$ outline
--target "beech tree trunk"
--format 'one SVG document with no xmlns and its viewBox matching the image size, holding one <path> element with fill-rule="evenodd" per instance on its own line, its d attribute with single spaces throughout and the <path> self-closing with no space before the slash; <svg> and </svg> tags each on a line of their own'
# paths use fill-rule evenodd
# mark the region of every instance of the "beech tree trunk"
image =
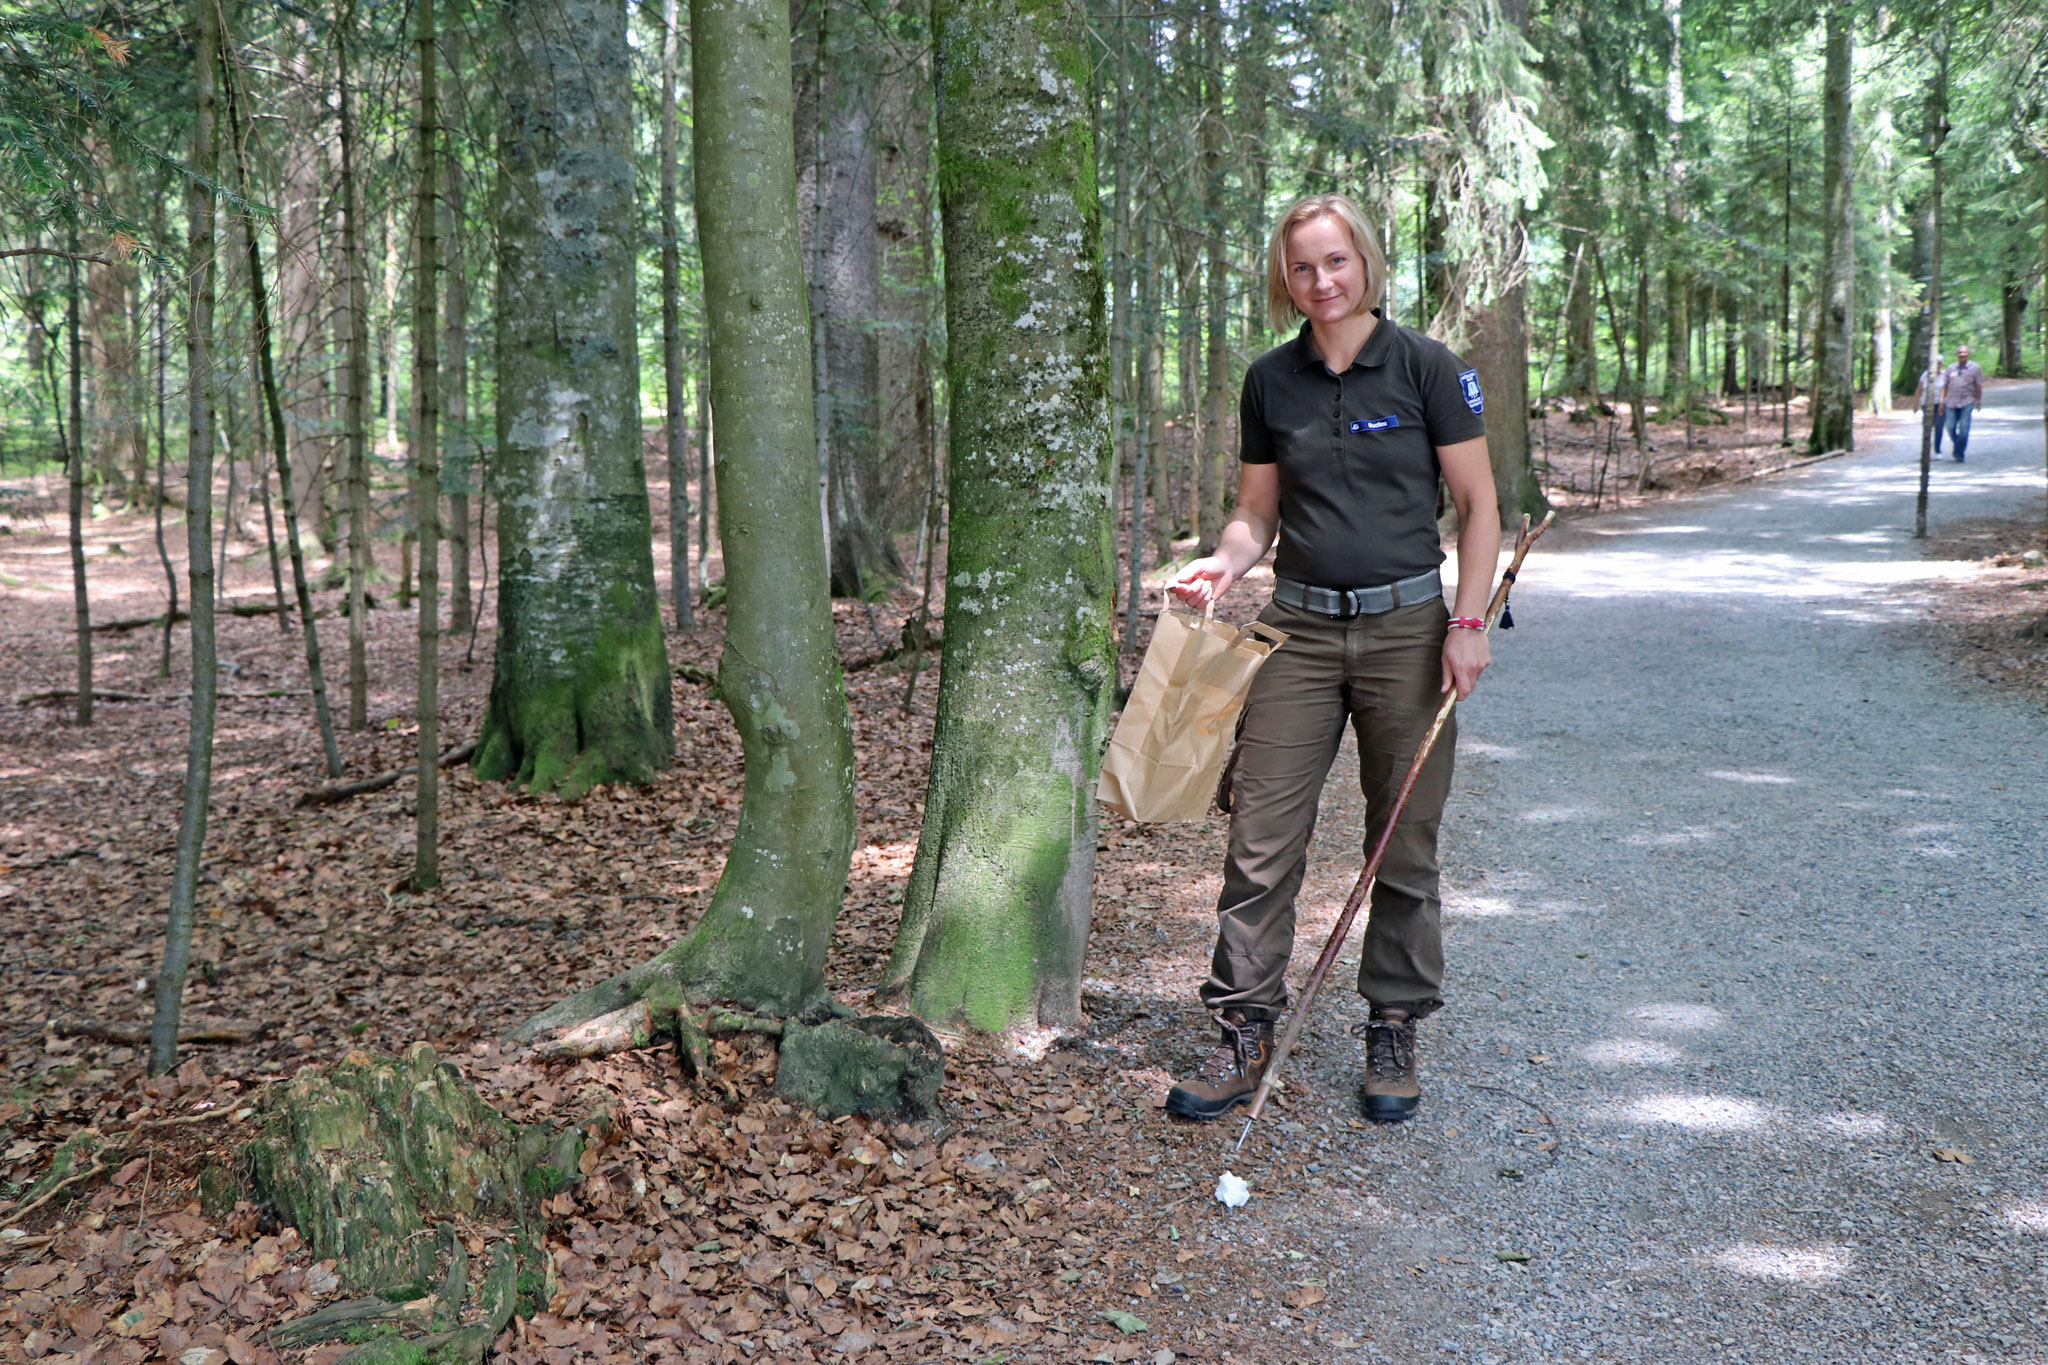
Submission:
<svg viewBox="0 0 2048 1365">
<path fill-rule="evenodd" d="M 1852 189 L 1854 146 L 1851 97 L 1854 15 L 1838 5 L 1826 14 L 1826 50 L 1824 91 L 1823 264 L 1817 298 L 1818 323 L 1809 453 L 1853 448 L 1855 307 L 1854 208 Z"/>
<path fill-rule="evenodd" d="M 741 735 L 746 782 L 739 827 L 710 906 L 691 933 L 647 963 L 577 995 L 528 1021 L 515 1036 L 528 1038 L 648 1004 L 719 1000 L 791 1016 L 823 1001 L 824 967 L 854 845 L 853 747 L 832 622 L 825 548 L 818 518 L 810 332 L 799 236 L 792 211 L 796 197 L 788 6 L 781 0 L 692 0 L 692 89 L 723 91 L 723 99 L 698 103 L 693 120 L 693 154 L 718 446 L 718 511 L 727 569 L 727 634 L 716 686 Z"/>
<path fill-rule="evenodd" d="M 212 0 L 197 0 L 193 7 L 195 112 L 190 177 L 186 183 L 188 458 L 186 514 L 192 669 L 186 774 L 170 895 L 164 956 L 156 982 L 148 1070 L 154 1076 L 176 1069 L 178 1035 L 207 824 L 218 682 L 214 614 L 214 565 L 211 541 L 215 374 L 212 341 L 215 282 L 216 217 L 212 187 L 217 181 L 219 12 Z"/>
<path fill-rule="evenodd" d="M 879 104 L 878 49 L 858 10 L 840 0 L 821 0 L 821 4 L 843 6 L 819 37 L 826 60 L 821 63 L 817 215 L 820 300 L 828 466 L 827 516 L 830 530 L 832 591 L 838 597 L 863 596 L 877 577 L 900 578 L 905 571 L 888 531 L 887 477 L 882 465 L 879 347 L 875 327 L 882 314 L 880 239 L 876 228 L 877 170 L 874 123 Z"/>
<path fill-rule="evenodd" d="M 676 81 L 679 14 L 678 0 L 664 0 L 661 72 L 660 140 L 661 308 L 666 421 L 664 430 L 669 488 L 671 585 L 677 628 L 686 632 L 694 630 L 693 592 L 689 562 L 688 442 L 685 427 L 686 401 L 680 309 L 680 255 L 677 198 L 678 123 Z"/>
<path fill-rule="evenodd" d="M 1108 377 L 1086 19 L 1078 4 L 1025 5 L 1016 0 L 941 0 L 934 11 L 951 400 L 949 589 L 940 696 L 924 822 L 897 942 L 881 987 L 925 1020 L 990 1030 L 1078 1020 L 1082 962 L 1089 930 L 1097 819 L 1094 791 L 1116 675 L 1113 609 L 1114 544 L 1109 517 Z"/>
<path fill-rule="evenodd" d="M 650 513 L 641 444 L 634 308 L 634 195 L 630 106 L 619 97 L 631 81 L 623 8 L 596 0 L 512 0 L 500 14 L 498 51 L 503 103 L 499 132 L 497 327 L 498 648 L 491 695 L 475 760 L 477 775 L 575 799 L 600 782 L 644 782 L 672 760 L 671 685 L 652 562 Z"/>
</svg>

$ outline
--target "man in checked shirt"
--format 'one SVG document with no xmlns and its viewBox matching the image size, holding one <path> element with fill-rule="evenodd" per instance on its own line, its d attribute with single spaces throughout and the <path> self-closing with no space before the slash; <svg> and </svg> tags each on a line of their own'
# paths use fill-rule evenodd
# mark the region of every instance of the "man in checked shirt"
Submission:
<svg viewBox="0 0 2048 1365">
<path fill-rule="evenodd" d="M 1956 352 L 1956 363 L 1943 371 L 1940 400 L 1945 410 L 1943 417 L 1950 440 L 1953 460 L 1959 463 L 1965 460 L 1972 416 L 1976 407 L 1981 403 L 1984 373 L 1970 358 L 1968 345 L 1959 345 Z"/>
</svg>

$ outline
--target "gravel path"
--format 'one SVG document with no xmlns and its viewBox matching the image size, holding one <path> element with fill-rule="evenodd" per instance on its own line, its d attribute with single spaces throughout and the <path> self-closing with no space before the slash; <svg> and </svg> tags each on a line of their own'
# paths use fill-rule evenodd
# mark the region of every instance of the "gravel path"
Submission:
<svg viewBox="0 0 2048 1365">
<path fill-rule="evenodd" d="M 1861 438 L 1865 453 L 1708 497 L 1580 522 L 1545 548 L 1516 598 L 1521 627 L 1498 642 L 1499 665 L 1463 717 L 1459 780 L 1446 827 L 1452 1006 L 1425 1026 L 1425 1117 L 1409 1126 L 1326 1137 L 1304 1189 L 1270 1173 L 1248 1238 L 1305 1248 L 1326 1271 L 1329 1299 L 1315 1310 L 1335 1361 L 2043 1362 L 2048 1354 L 2048 867 L 2048 720 L 2039 707 L 1979 690 L 1906 631 L 1928 579 L 1965 569 L 1921 559 L 1910 541 L 1918 436 L 1908 417 Z M 2020 509 L 2043 485 L 2039 384 L 1996 387 L 1976 424 L 1968 465 L 1935 464 L 1932 521 Z M 1306 907 L 1342 900 L 1358 818 L 1354 777 L 1334 773 Z M 1357 1075 L 1348 989 L 1326 996 L 1304 1060 L 1317 1095 L 1341 1100 Z M 1304 971 L 1322 934 L 1309 927 L 1296 963 Z M 1301 1127 L 1280 1148 L 1315 1145 Z"/>
</svg>

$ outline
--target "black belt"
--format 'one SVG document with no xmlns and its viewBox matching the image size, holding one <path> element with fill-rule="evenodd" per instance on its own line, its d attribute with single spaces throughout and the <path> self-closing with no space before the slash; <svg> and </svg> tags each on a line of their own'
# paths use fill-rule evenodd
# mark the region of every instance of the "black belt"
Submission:
<svg viewBox="0 0 2048 1365">
<path fill-rule="evenodd" d="M 1442 582 L 1439 570 L 1432 570 L 1388 585 L 1341 590 L 1304 584 L 1283 578 L 1277 579 L 1272 599 L 1285 605 L 1339 619 L 1384 613 L 1408 605 L 1442 596 Z"/>
</svg>

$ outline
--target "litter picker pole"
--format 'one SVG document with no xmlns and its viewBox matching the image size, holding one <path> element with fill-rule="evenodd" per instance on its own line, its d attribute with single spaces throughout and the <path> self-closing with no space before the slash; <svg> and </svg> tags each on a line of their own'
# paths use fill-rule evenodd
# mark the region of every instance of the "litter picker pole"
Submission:
<svg viewBox="0 0 2048 1365">
<path fill-rule="evenodd" d="M 1406 773 L 1381 834 L 1328 939 L 1308 983 L 1293 1011 L 1252 1101 L 1245 1125 L 1234 1150 L 1240 1150 L 1276 1085 L 1283 1064 L 1297 1042 L 1317 994 L 1345 942 L 1348 932 L 1370 889 L 1419 775 L 1458 700 L 1455 686 L 1447 692 Z M 1528 551 L 1554 522 L 1554 511 L 1532 530 L 1524 515 L 1510 565 L 1503 574 L 1483 617 L 1488 632 L 1500 615 Z"/>
</svg>

